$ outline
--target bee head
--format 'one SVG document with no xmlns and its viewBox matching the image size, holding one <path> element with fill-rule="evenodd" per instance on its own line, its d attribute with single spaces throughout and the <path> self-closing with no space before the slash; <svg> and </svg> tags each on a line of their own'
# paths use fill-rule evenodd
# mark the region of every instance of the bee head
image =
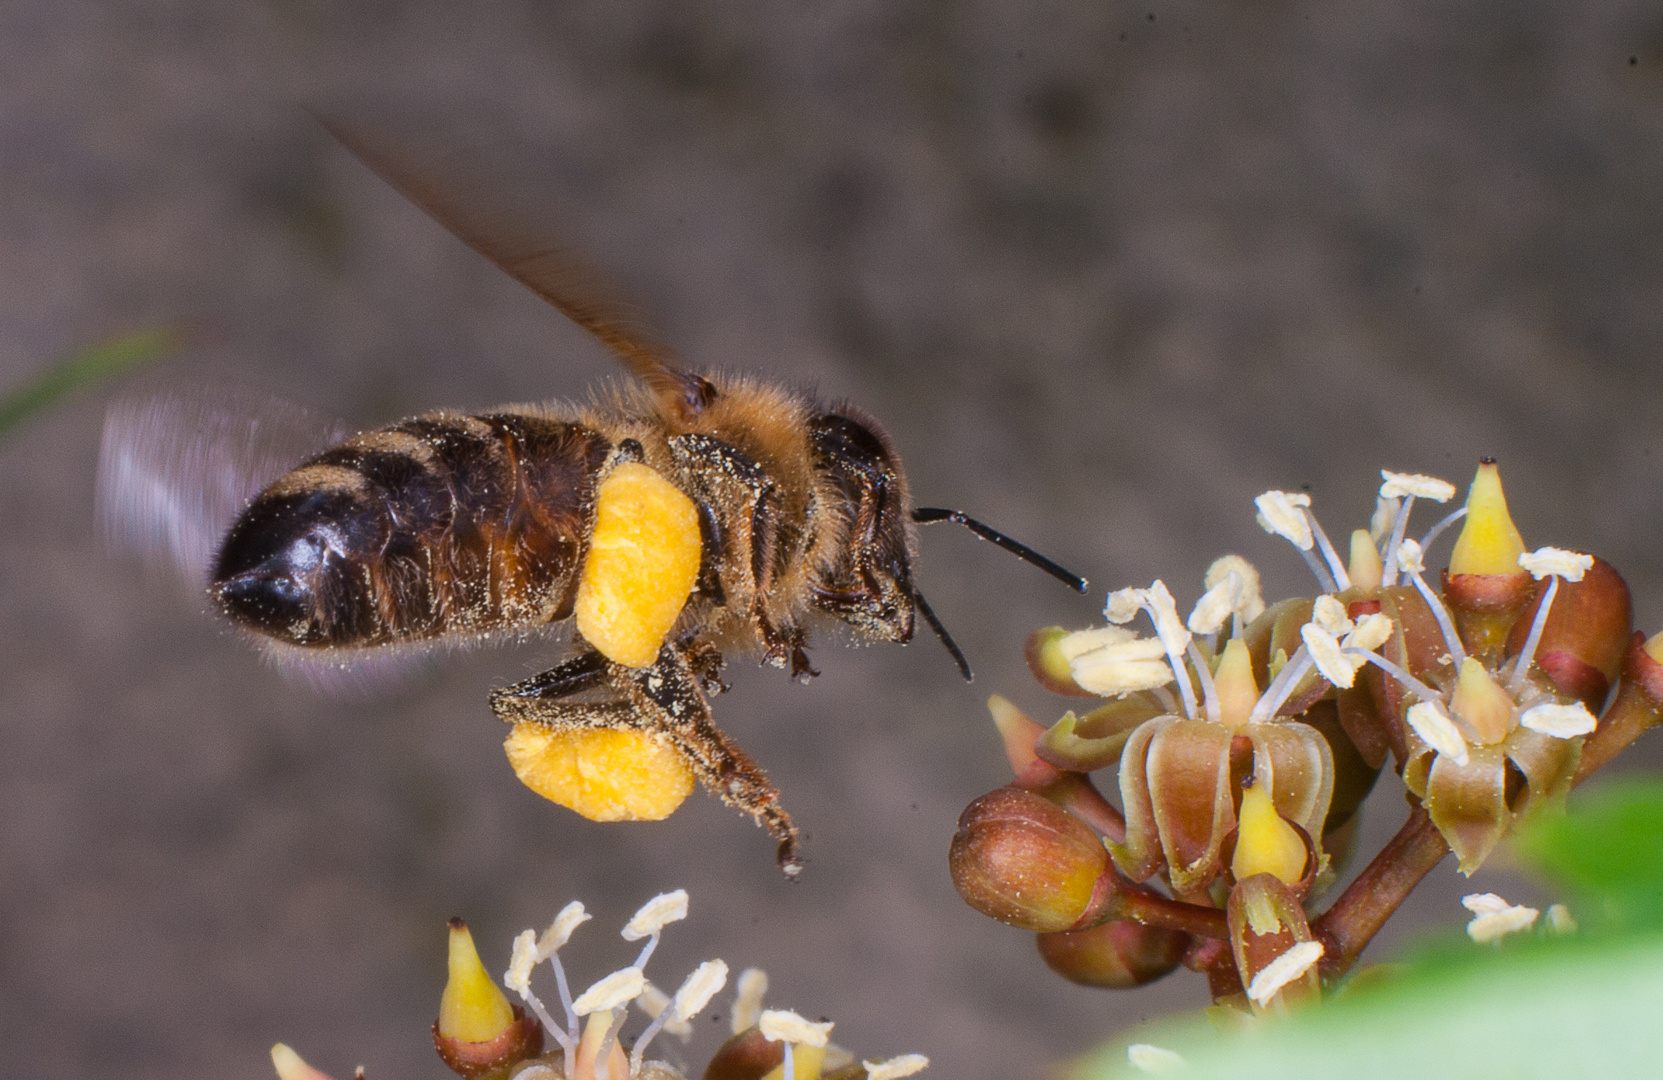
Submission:
<svg viewBox="0 0 1663 1080">
<path fill-rule="evenodd" d="M 886 434 L 872 420 L 851 410 L 817 415 L 810 424 L 817 469 L 832 481 L 842 498 L 848 528 L 844 543 L 812 587 L 816 604 L 873 641 L 907 642 L 912 638 L 917 598 L 910 571 L 912 549 L 906 480 Z"/>
</svg>

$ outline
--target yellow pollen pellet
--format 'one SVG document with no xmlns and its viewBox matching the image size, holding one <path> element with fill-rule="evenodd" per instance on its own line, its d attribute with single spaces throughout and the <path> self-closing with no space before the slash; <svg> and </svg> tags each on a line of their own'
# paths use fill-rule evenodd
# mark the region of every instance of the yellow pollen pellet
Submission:
<svg viewBox="0 0 1663 1080">
<path fill-rule="evenodd" d="M 686 763 L 665 741 L 640 731 L 603 729 L 553 729 L 535 722 L 515 723 L 505 743 L 505 750 L 517 777 L 537 794 L 594 821 L 662 820 L 686 799 L 694 787 L 694 775 Z"/>
<path fill-rule="evenodd" d="M 690 498 L 646 465 L 628 462 L 615 468 L 597 490 L 595 523 L 573 611 L 579 633 L 609 660 L 634 668 L 651 665 L 696 584 L 702 550 L 697 508 Z"/>
</svg>

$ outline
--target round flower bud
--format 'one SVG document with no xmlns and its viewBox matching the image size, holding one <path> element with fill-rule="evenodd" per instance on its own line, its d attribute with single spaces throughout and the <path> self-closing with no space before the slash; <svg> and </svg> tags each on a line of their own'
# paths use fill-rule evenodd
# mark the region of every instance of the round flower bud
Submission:
<svg viewBox="0 0 1663 1080">
<path fill-rule="evenodd" d="M 1190 936 L 1184 932 L 1161 927 L 1146 926 L 1130 920 L 1112 920 L 1086 930 L 1036 934 L 1036 941 L 1041 957 L 1050 968 L 1071 981 L 1083 985 L 1110 988 L 1130 988 L 1157 980 L 1176 968 L 1191 942 Z"/>
<path fill-rule="evenodd" d="M 1632 629 L 1632 605 L 1629 589 L 1619 572 L 1606 561 L 1597 558 L 1579 581 L 1559 580 L 1532 662 L 1548 675 L 1560 691 L 1578 699 L 1597 713 L 1622 667 Z M 1548 585 L 1548 578 L 1534 583 L 1535 595 L 1513 625 L 1507 641 L 1507 654 L 1514 655 L 1524 644 Z"/>
<path fill-rule="evenodd" d="M 1082 821 L 1039 795 L 1013 788 L 1000 788 L 972 802 L 962 814 L 948 854 L 954 885 L 968 904 L 991 917 L 1023 929 L 1045 932 L 1064 931 L 1074 926 L 1089 907 L 1097 882 L 1108 866 L 1108 853 L 1097 836 Z"/>
</svg>

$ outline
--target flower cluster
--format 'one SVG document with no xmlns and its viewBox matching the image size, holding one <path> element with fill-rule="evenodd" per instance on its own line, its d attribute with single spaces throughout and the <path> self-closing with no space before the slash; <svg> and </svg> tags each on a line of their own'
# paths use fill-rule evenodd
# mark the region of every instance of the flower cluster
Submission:
<svg viewBox="0 0 1663 1080">
<path fill-rule="evenodd" d="M 431 1037 L 443 1063 L 466 1080 L 685 1080 L 686 1072 L 668 1061 L 646 1059 L 647 1048 L 662 1031 L 688 1041 L 693 1033 L 689 1022 L 727 985 L 728 967 L 720 958 L 702 962 L 670 996 L 648 981 L 644 970 L 668 924 L 686 918 L 689 898 L 683 889 L 653 897 L 625 924 L 620 936 L 628 942 L 644 942 L 633 963 L 602 977 L 574 998 L 559 953 L 590 915 L 578 900 L 565 905 L 542 935 L 529 928 L 516 937 L 504 983 L 526 1006 L 512 1005 L 484 969 L 470 932 L 460 918 L 450 920 L 448 977 Z M 922 1071 L 929 1063 L 922 1055 L 908 1054 L 883 1060 L 861 1060 L 830 1041 L 832 1022 L 812 1022 L 792 1011 L 762 1008 L 768 978 L 759 968 L 739 973 L 731 1014 L 732 1036 L 711 1058 L 702 1074 L 708 1080 L 899 1080 Z M 271 1053 L 280 1080 L 330 1080 L 281 1043 Z M 556 1019 L 531 987 L 532 974 L 544 962 L 551 967 L 563 1021 Z M 621 1034 L 632 1003 L 646 1016 L 646 1025 L 627 1050 Z M 557 1049 L 544 1053 L 544 1033 L 554 1038 Z"/>
<path fill-rule="evenodd" d="M 1096 986 L 1136 986 L 1184 965 L 1207 973 L 1215 1000 L 1260 1013 L 1313 996 L 1349 966 L 1402 899 L 1452 849 L 1464 874 L 1476 870 L 1521 817 L 1555 801 L 1663 716 L 1663 639 L 1633 636 L 1628 588 L 1609 563 L 1551 546 L 1529 551 L 1511 519 L 1495 464 L 1482 461 L 1464 503 L 1416 540 L 1406 534 L 1416 502 L 1449 502 L 1457 490 L 1442 479 L 1385 471 L 1370 529 L 1354 530 L 1344 559 L 1314 517 L 1308 494 L 1270 491 L 1255 500 L 1259 525 L 1293 544 L 1317 577 L 1319 593 L 1266 605 L 1255 569 L 1240 556 L 1224 556 L 1206 570 L 1201 597 L 1185 619 L 1164 582 L 1111 592 L 1100 629 L 1039 631 L 1028 642 L 1029 667 L 1047 690 L 1105 701 L 1080 716 L 1071 710 L 1046 729 L 997 695 L 989 704 L 1017 777 L 970 804 L 949 852 L 955 882 L 966 901 L 994 918 L 1038 932 L 1041 956 L 1065 977 Z M 1312 907 L 1355 843 L 1357 810 L 1389 760 L 1412 805 L 1403 829 L 1320 915 Z M 1504 934 L 1532 911 L 1478 896 L 1474 936 Z M 1426 553 L 1455 524 L 1462 526 L 1441 579 L 1428 581 Z M 1089 773 L 1115 768 L 1120 807 L 1101 796 Z M 1140 637 L 1127 624 L 1147 614 L 1154 635 Z"/>
</svg>

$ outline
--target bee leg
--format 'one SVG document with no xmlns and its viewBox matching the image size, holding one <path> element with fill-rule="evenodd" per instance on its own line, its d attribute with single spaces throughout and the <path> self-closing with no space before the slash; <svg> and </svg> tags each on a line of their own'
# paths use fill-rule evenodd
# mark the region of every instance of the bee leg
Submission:
<svg viewBox="0 0 1663 1080">
<path fill-rule="evenodd" d="M 493 692 L 490 696 L 491 708 L 500 718 L 507 719 L 498 704 L 522 699 L 553 700 L 599 687 L 607 684 L 608 662 L 599 652 L 591 650 L 564 662 L 556 667 L 510 686 Z"/>
<path fill-rule="evenodd" d="M 779 794 L 760 767 L 713 723 L 706 700 L 699 688 L 697 666 L 703 660 L 699 646 L 665 644 L 653 666 L 642 669 L 611 665 L 611 682 L 636 709 L 635 726 L 665 734 L 681 752 L 703 784 L 722 801 L 751 816 L 778 841 L 777 859 L 782 871 L 793 878 L 801 871 L 797 830 L 788 813 L 779 805 Z"/>
</svg>

